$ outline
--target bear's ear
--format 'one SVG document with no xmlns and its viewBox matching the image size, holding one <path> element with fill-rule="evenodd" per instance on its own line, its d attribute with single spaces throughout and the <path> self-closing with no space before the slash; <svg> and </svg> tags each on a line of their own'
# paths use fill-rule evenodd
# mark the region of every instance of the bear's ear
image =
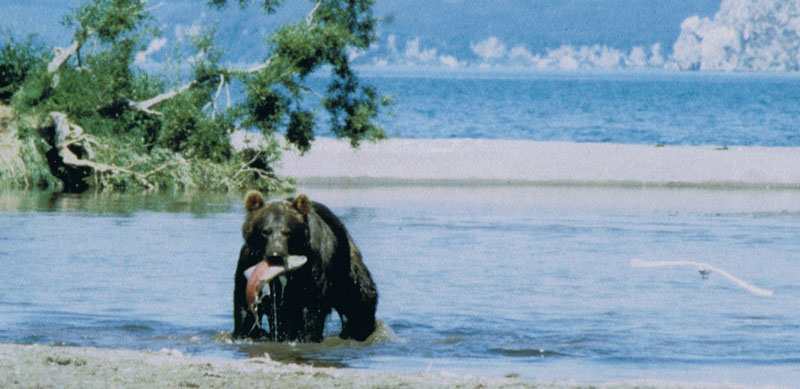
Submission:
<svg viewBox="0 0 800 389">
<path fill-rule="evenodd" d="M 253 191 L 248 192 L 245 198 L 245 208 L 248 212 L 252 212 L 259 209 L 263 207 L 265 203 L 263 195 L 259 192 L 255 190 L 251 190 Z"/>
<path fill-rule="evenodd" d="M 297 211 L 303 215 L 308 215 L 311 211 L 311 203 L 308 197 L 304 194 L 299 194 L 293 201 L 292 205 Z"/>
</svg>

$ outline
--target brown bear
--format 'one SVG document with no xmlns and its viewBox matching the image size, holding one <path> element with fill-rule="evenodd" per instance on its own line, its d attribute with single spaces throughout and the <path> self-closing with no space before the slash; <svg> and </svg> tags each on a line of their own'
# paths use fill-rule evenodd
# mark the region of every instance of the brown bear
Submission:
<svg viewBox="0 0 800 389">
<path fill-rule="evenodd" d="M 363 341 L 375 330 L 375 315 L 378 296 L 376 287 L 358 249 L 343 224 L 325 205 L 310 201 L 306 195 L 300 195 L 293 199 L 265 202 L 263 194 L 252 190 L 245 197 L 246 218 L 242 228 L 244 240 L 235 274 L 234 291 L 234 337 L 281 341 L 318 342 L 322 340 L 325 321 L 332 309 L 336 309 L 342 321 L 341 338 Z"/>
</svg>

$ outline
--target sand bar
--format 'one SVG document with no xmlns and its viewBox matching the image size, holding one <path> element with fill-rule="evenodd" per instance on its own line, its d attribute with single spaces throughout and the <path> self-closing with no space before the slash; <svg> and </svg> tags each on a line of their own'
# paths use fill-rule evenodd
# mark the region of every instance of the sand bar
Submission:
<svg viewBox="0 0 800 389">
<path fill-rule="evenodd" d="M 314 142 L 311 151 L 302 156 L 294 150 L 285 151 L 278 174 L 295 177 L 301 185 L 391 186 L 402 185 L 454 186 L 475 185 L 505 185 L 702 188 L 740 189 L 745 188 L 800 189 L 800 148 L 784 147 L 738 147 L 631 145 L 596 143 L 545 142 L 472 139 L 391 139 L 374 143 L 364 143 L 357 149 L 352 149 L 347 142 L 321 137 Z"/>
</svg>

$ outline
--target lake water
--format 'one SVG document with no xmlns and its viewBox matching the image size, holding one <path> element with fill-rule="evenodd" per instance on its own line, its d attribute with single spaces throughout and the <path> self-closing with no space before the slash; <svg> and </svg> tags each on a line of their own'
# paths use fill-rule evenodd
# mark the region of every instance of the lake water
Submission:
<svg viewBox="0 0 800 389">
<path fill-rule="evenodd" d="M 191 354 L 232 358 L 269 355 L 272 359 L 326 366 L 342 366 L 412 372 L 432 371 L 495 376 L 517 374 L 526 379 L 590 382 L 644 379 L 785 385 L 800 382 L 800 262 L 800 194 L 796 191 L 738 191 L 540 187 L 400 188 L 359 189 L 303 188 L 312 198 L 329 204 L 347 225 L 380 289 L 378 317 L 386 325 L 380 338 L 367 345 L 329 339 L 319 345 L 230 343 L 233 273 L 241 243 L 240 228 L 244 215 L 240 199 L 227 197 L 53 195 L 7 192 L 0 195 L 0 342 L 58 344 L 153 350 L 171 349 Z M 773 291 L 772 297 L 754 294 L 713 271 L 705 281 L 693 266 L 642 268 L 630 266 L 633 259 L 670 261 L 687 260 L 709 263 L 757 287 Z M 329 320 L 327 336 L 336 336 L 339 320 Z"/>
<path fill-rule="evenodd" d="M 0 191 L 0 342 L 60 344 L 153 350 L 172 349 L 191 354 L 238 358 L 268 354 L 273 360 L 411 372 L 437 371 L 477 375 L 517 374 L 529 380 L 594 382 L 645 378 L 790 386 L 800 381 L 800 191 L 526 187 L 475 187 L 459 188 L 300 188 L 314 199 L 328 204 L 346 223 L 379 287 L 378 317 L 385 325 L 378 340 L 366 345 L 328 339 L 321 345 L 231 343 L 233 274 L 241 242 L 240 229 L 244 216 L 240 199 L 223 196 L 54 195 Z M 800 146 L 800 77 L 666 74 L 556 75 L 502 79 L 366 77 L 383 92 L 396 95 L 395 118 L 384 118 L 388 134 L 412 138 L 447 138 L 456 137 L 654 144 Z M 704 280 L 694 266 L 634 267 L 633 260 L 705 262 L 773 295 L 757 295 L 714 271 Z M 327 336 L 338 334 L 338 320 L 329 320 Z"/>
<path fill-rule="evenodd" d="M 388 77 L 365 77 L 365 81 L 384 93 L 395 96 L 394 117 L 385 118 L 384 125 L 389 135 L 410 138 L 463 138 L 518 139 L 545 141 L 604 142 L 631 144 L 800 146 L 800 129 L 796 121 L 800 114 L 800 77 L 793 75 L 712 74 L 684 73 L 621 73 L 603 74 L 571 74 L 567 73 L 512 75 L 506 78 L 484 78 Z M 317 80 L 319 90 L 325 90 L 323 81 Z"/>
</svg>

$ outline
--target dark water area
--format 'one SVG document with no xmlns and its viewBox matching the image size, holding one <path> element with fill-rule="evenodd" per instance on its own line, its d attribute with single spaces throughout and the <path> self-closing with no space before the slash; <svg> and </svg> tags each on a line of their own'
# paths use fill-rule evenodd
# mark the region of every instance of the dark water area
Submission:
<svg viewBox="0 0 800 389">
<path fill-rule="evenodd" d="M 573 188 L 413 188 L 356 189 L 305 188 L 311 198 L 328 204 L 342 219 L 362 251 L 380 291 L 378 318 L 383 325 L 373 341 L 366 343 L 338 340 L 338 316 L 330 316 L 323 344 L 288 344 L 231 342 L 233 273 L 242 239 L 240 230 L 244 215 L 239 197 L 211 196 L 57 195 L 11 192 L 0 193 L 0 342 L 53 344 L 171 351 L 235 359 L 267 354 L 271 359 L 322 366 L 352 367 L 411 372 L 437 371 L 477 375 L 518 374 L 526 379 L 599 381 L 646 378 L 790 386 L 800 380 L 800 247 L 800 199 L 795 191 L 728 191 Z M 760 296 L 714 272 L 705 280 L 694 266 L 631 267 L 635 258 L 654 261 L 694 261 L 708 263 L 774 295 Z"/>
</svg>

